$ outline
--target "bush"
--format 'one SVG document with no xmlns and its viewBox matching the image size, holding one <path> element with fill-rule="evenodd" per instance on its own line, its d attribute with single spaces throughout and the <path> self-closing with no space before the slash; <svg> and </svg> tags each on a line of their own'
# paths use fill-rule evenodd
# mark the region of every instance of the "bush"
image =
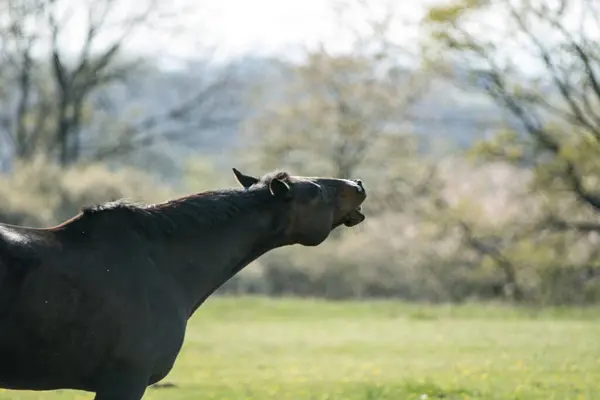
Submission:
<svg viewBox="0 0 600 400">
<path fill-rule="evenodd" d="M 41 227 L 61 222 L 77 214 L 81 207 L 124 198 L 133 201 L 155 202 L 168 199 L 172 194 L 168 188 L 160 185 L 142 172 L 128 168 L 122 168 L 115 172 L 101 164 L 78 165 L 68 168 L 63 168 L 46 162 L 42 159 L 38 159 L 33 162 L 16 164 L 12 173 L 0 175 L 0 221 L 8 223 Z"/>
<path fill-rule="evenodd" d="M 498 297 L 499 278 L 495 270 L 473 269 L 465 253 L 460 261 L 453 254 L 460 243 L 458 237 L 446 238 L 447 244 L 441 245 L 437 240 L 424 233 L 414 234 L 410 228 L 411 223 L 406 217 L 383 215 L 368 220 L 357 228 L 343 231 L 337 238 L 330 238 L 326 244 L 308 250 L 300 246 L 281 248 L 267 254 L 224 286 L 220 293 L 261 293 L 273 296 L 290 295 L 308 297 L 324 297 L 332 299 L 357 298 L 398 298 L 417 301 L 461 301 L 472 297 L 485 298 Z"/>
<path fill-rule="evenodd" d="M 249 293 L 277 296 L 290 295 L 341 299 L 345 298 L 392 297 L 415 301 L 453 302 L 504 297 L 507 291 L 506 279 L 500 267 L 465 244 L 460 231 L 452 227 L 452 221 L 442 215 L 426 218 L 411 211 L 383 207 L 370 215 L 364 223 L 353 229 L 342 228 L 323 245 L 309 249 L 299 246 L 281 248 L 266 254 L 224 285 L 219 292 L 240 294 Z M 12 174 L 0 175 L 0 222 L 41 227 L 59 223 L 77 214 L 83 206 L 124 198 L 149 203 L 163 201 L 177 195 L 168 188 L 159 184 L 146 174 L 126 167 L 115 171 L 101 164 L 79 165 L 64 169 L 40 160 L 27 164 L 16 164 Z M 525 295 L 525 300 L 544 304 L 585 303 L 600 301 L 600 283 L 597 263 L 592 263 L 598 243 L 597 236 L 584 240 L 577 235 L 553 234 L 516 241 L 505 240 L 504 254 L 515 266 L 518 285 Z M 488 232 L 495 241 L 511 236 L 509 214 L 518 223 L 521 219 L 509 197 L 504 195 L 504 211 L 495 196 L 495 206 L 487 208 L 496 218 L 489 218 L 484 212 L 476 215 L 472 206 L 465 209 L 472 215 L 480 216 L 481 234 Z M 203 178 L 216 182 L 220 177 L 212 170 L 196 168 L 192 183 L 195 188 L 209 185 Z"/>
</svg>

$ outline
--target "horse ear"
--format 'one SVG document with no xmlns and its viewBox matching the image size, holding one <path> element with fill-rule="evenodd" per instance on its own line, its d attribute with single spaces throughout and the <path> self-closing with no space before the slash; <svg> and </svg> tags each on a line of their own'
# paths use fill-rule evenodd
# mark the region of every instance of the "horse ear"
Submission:
<svg viewBox="0 0 600 400">
<path fill-rule="evenodd" d="M 248 188 L 256 183 L 260 180 L 256 178 L 248 175 L 245 175 L 235 168 L 232 168 L 232 169 L 237 180 L 244 188 Z"/>
<path fill-rule="evenodd" d="M 279 179 L 272 179 L 269 183 L 269 190 L 272 195 L 281 198 L 287 199 L 291 198 L 291 188 L 289 184 L 283 180 Z"/>
</svg>

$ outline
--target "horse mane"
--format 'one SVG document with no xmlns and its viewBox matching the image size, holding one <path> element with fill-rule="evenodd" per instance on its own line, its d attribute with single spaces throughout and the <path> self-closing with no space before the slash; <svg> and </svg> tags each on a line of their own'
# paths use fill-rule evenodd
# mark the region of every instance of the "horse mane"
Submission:
<svg viewBox="0 0 600 400">
<path fill-rule="evenodd" d="M 101 225 L 133 230 L 148 237 L 180 235 L 186 233 L 195 234 L 202 229 L 217 227 L 234 218 L 257 210 L 271 204 L 272 196 L 261 186 L 250 189 L 223 189 L 203 192 L 179 198 L 156 204 L 145 204 L 119 200 L 82 208 L 81 213 L 76 217 L 58 226 L 66 229 L 73 224 L 77 224 L 79 229 L 90 229 Z M 276 171 L 263 176 L 260 181 L 266 183 L 273 179 L 290 179 L 286 172 Z"/>
</svg>

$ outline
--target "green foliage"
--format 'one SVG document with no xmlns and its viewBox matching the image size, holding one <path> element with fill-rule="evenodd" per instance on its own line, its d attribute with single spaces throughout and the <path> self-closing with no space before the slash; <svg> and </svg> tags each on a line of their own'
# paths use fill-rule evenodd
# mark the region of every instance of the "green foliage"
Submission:
<svg viewBox="0 0 600 400">
<path fill-rule="evenodd" d="M 493 135 L 490 139 L 476 142 L 468 151 L 467 156 L 474 160 L 495 161 L 500 160 L 515 164 L 523 161 L 525 156 L 527 143 L 524 142 L 523 138 L 518 136 L 514 130 L 500 130 Z"/>
<path fill-rule="evenodd" d="M 425 18 L 430 21 L 437 22 L 454 23 L 464 14 L 481 8 L 490 3 L 490 0 L 460 0 L 436 6 L 430 8 Z"/>
</svg>

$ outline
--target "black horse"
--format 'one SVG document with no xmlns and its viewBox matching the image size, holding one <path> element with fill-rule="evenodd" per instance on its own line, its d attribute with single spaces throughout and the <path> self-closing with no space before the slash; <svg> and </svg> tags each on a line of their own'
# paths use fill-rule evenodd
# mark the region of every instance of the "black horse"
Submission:
<svg viewBox="0 0 600 400">
<path fill-rule="evenodd" d="M 336 226 L 355 226 L 364 220 L 360 205 L 367 198 L 361 180 L 297 177 L 281 172 L 268 174 L 259 179 L 245 175 L 234 169 L 235 176 L 243 188 L 205 192 L 155 205 L 139 206 L 119 202 L 83 209 L 82 213 L 61 225 L 45 229 L 38 229 L 0 224 L 0 387 L 17 390 L 40 390 L 71 389 L 96 392 L 95 400 L 141 400 L 148 386 L 162 380 L 172 368 L 183 342 L 188 319 L 211 294 L 248 264 L 270 250 L 288 245 L 316 246 L 323 242 Z"/>
</svg>

